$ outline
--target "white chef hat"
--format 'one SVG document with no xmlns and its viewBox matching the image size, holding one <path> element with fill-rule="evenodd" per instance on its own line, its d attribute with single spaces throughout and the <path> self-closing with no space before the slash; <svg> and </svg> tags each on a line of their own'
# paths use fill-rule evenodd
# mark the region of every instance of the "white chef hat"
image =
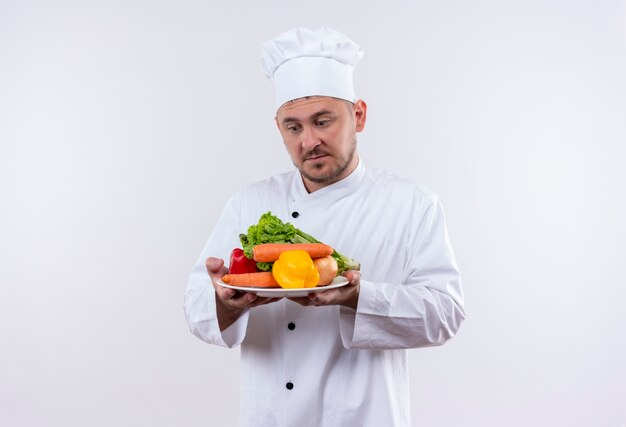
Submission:
<svg viewBox="0 0 626 427">
<path fill-rule="evenodd" d="M 285 102 L 308 96 L 329 96 L 354 102 L 356 98 L 354 92 L 352 75 L 355 64 L 362 58 L 363 52 L 358 45 L 343 34 L 326 26 L 317 29 L 295 28 L 263 43 L 261 55 L 261 66 L 266 76 L 274 81 L 276 110 L 280 108 Z"/>
</svg>

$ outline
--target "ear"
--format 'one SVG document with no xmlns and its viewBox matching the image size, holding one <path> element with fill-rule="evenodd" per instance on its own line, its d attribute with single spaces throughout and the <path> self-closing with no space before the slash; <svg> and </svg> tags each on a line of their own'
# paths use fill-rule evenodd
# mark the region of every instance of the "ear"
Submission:
<svg viewBox="0 0 626 427">
<path fill-rule="evenodd" d="M 367 105 L 362 99 L 358 99 L 355 103 L 353 107 L 355 118 L 355 128 L 357 132 L 363 131 L 365 127 L 367 116 Z"/>
<path fill-rule="evenodd" d="M 277 116 L 275 116 L 275 122 L 278 129 L 280 132 L 280 126 L 279 121 Z"/>
</svg>

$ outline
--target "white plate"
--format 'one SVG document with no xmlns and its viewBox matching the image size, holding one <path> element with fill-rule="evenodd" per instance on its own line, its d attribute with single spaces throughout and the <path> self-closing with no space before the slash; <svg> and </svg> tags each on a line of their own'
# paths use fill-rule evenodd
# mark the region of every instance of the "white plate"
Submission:
<svg viewBox="0 0 626 427">
<path fill-rule="evenodd" d="M 240 291 L 256 293 L 260 297 L 273 297 L 277 298 L 290 297 L 301 297 L 306 296 L 310 293 L 321 292 L 327 290 L 341 287 L 348 284 L 348 280 L 344 276 L 339 276 L 334 278 L 330 285 L 325 286 L 321 286 L 310 288 L 296 288 L 292 289 L 278 288 L 259 288 L 234 286 L 226 284 L 220 280 L 216 281 L 220 286 Z"/>
</svg>

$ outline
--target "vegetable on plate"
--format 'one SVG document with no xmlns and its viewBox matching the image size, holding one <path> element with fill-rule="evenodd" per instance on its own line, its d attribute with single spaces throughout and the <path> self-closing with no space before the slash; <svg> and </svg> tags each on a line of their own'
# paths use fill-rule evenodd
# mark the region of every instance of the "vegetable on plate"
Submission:
<svg viewBox="0 0 626 427">
<path fill-rule="evenodd" d="M 247 234 L 240 234 L 240 239 L 244 253 L 248 258 L 252 259 L 254 247 L 261 244 L 274 243 L 290 244 L 313 243 L 322 243 L 310 235 L 296 228 L 290 223 L 285 223 L 270 212 L 266 212 L 260 218 L 258 223 L 249 227 Z M 334 250 L 331 255 L 336 260 L 338 268 L 338 275 L 348 270 L 360 270 L 360 263 Z M 271 271 L 272 267 L 271 262 L 257 262 L 257 266 L 260 270 L 267 271 Z"/>
<path fill-rule="evenodd" d="M 234 248 L 231 253 L 229 267 L 229 274 L 253 273 L 259 271 L 256 265 L 256 261 L 252 259 L 247 258 L 241 248 Z"/>
<path fill-rule="evenodd" d="M 318 258 L 328 256 L 333 253 L 333 249 L 331 246 L 321 243 L 297 244 L 288 244 L 268 243 L 254 246 L 253 251 L 253 259 L 258 262 L 273 262 L 277 260 L 283 252 L 299 250 L 306 252 L 311 258 Z"/>
<path fill-rule="evenodd" d="M 271 288 L 277 288 L 281 286 L 278 283 L 274 278 L 272 272 L 257 272 L 253 273 L 227 274 L 220 279 L 228 285 L 246 287 Z"/>
<path fill-rule="evenodd" d="M 301 231 L 289 223 L 284 223 L 269 211 L 261 216 L 258 223 L 249 227 L 247 234 L 239 234 L 243 249 L 237 248 L 233 249 L 230 260 L 229 274 L 221 278 L 224 283 L 236 286 L 265 288 L 272 287 L 295 289 L 330 285 L 335 277 L 347 270 L 360 270 L 360 263 L 339 253 L 330 246 Z"/>
<path fill-rule="evenodd" d="M 281 287 L 290 289 L 297 288 L 311 288 L 317 286 L 320 278 L 320 274 L 316 267 L 310 255 L 304 250 L 283 251 L 273 265 L 272 274 Z"/>
</svg>

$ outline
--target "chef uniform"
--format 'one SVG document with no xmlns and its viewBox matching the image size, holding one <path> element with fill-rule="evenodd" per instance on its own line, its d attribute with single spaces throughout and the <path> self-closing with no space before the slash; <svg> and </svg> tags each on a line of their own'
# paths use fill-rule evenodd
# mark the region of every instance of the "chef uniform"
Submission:
<svg viewBox="0 0 626 427">
<path fill-rule="evenodd" d="M 456 333 L 464 317 L 462 289 L 458 270 L 450 244 L 441 205 L 436 195 L 390 173 L 370 170 L 360 161 L 356 169 L 346 178 L 311 193 L 307 191 L 298 171 L 289 172 L 243 188 L 230 199 L 191 273 L 184 306 L 191 331 L 203 341 L 227 347 L 241 346 L 242 382 L 240 423 L 245 426 L 411 426 L 407 349 L 442 344 Z M 212 255 L 227 260 L 232 249 L 241 246 L 238 236 L 268 211 L 361 263 L 361 280 L 357 310 L 341 306 L 305 307 L 286 299 L 246 310 L 236 322 L 221 332 L 217 321 L 214 289 L 205 267 L 205 260 Z M 263 67 L 276 84 L 277 108 L 287 101 L 305 96 L 322 95 L 353 101 L 352 68 L 362 54 L 358 46 L 338 31 L 325 27 L 317 30 L 295 29 L 264 44 Z"/>
</svg>

